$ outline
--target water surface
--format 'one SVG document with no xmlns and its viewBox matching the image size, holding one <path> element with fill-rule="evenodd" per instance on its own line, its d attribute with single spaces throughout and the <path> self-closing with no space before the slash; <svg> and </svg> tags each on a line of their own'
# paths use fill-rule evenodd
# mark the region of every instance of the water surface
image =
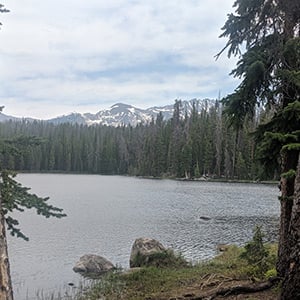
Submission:
<svg viewBox="0 0 300 300">
<path fill-rule="evenodd" d="M 131 247 L 135 239 L 141 237 L 149 237 L 157 239 L 165 245 L 181 253 L 188 259 L 195 262 L 213 257 L 216 253 L 216 244 L 227 243 L 241 245 L 251 239 L 255 225 L 262 226 L 268 240 L 276 239 L 279 213 L 278 188 L 274 185 L 248 184 L 139 179 L 130 177 L 89 175 L 25 174 L 21 174 L 16 178 L 25 185 L 31 187 L 33 192 L 41 196 L 50 196 L 51 203 L 64 209 L 68 217 L 61 219 L 46 219 L 36 215 L 31 211 L 15 214 L 24 233 L 30 237 L 29 242 L 14 238 L 9 238 L 9 250 L 11 262 L 12 279 L 14 284 L 15 300 L 35 299 L 37 291 L 43 291 L 44 295 L 63 289 L 70 282 L 78 284 L 80 277 L 71 270 L 75 263 L 84 254 L 100 254 L 120 266 L 128 268 Z M 210 219 L 203 220 L 203 216 Z"/>
</svg>

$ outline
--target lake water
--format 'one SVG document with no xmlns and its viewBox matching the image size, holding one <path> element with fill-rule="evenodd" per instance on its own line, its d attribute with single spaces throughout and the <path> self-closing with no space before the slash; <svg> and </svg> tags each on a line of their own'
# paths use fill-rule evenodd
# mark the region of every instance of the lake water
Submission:
<svg viewBox="0 0 300 300">
<path fill-rule="evenodd" d="M 216 245 L 223 243 L 242 245 L 252 238 L 255 225 L 261 225 L 266 234 L 266 238 L 271 241 L 277 238 L 279 211 L 278 190 L 275 185 L 177 181 L 167 180 L 155 180 L 116 176 L 83 175 L 31 174 L 21 174 L 16 178 L 26 186 L 31 187 L 33 192 L 41 196 L 50 196 L 49 203 L 63 208 L 68 217 L 61 219 L 45 219 L 31 211 L 14 214 L 19 219 L 21 228 L 30 238 L 29 242 L 9 236 L 9 249 L 12 277 L 14 288 L 15 300 L 36 299 L 38 294 L 48 295 L 52 292 L 63 291 L 70 281 L 76 285 L 82 278 L 71 269 L 81 256 L 88 253 L 101 255 L 118 265 L 128 269 L 131 246 L 135 239 L 141 237 L 150 237 L 158 240 L 168 247 L 182 253 L 184 257 L 194 262 L 207 259 L 216 255 Z M 201 220 L 202 216 L 209 217 L 209 220 Z"/>
</svg>

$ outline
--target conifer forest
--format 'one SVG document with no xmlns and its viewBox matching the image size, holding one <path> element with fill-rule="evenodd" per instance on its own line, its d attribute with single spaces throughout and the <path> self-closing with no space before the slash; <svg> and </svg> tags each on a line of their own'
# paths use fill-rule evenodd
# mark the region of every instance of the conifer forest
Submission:
<svg viewBox="0 0 300 300">
<path fill-rule="evenodd" d="M 23 150 L 18 152 L 5 152 L 0 154 L 3 168 L 14 170 L 30 172 L 60 172 L 102 174 L 114 174 L 140 176 L 184 178 L 190 179 L 203 177 L 231 179 L 256 180 L 277 178 L 278 174 L 273 170 L 272 174 L 263 173 L 263 169 L 259 151 L 260 147 L 256 144 L 254 132 L 258 125 L 268 118 L 271 112 L 258 111 L 254 120 L 248 121 L 238 130 L 229 127 L 228 121 L 222 111 L 222 103 L 218 101 L 211 107 L 206 106 L 200 112 L 194 108 L 191 114 L 182 117 L 181 101 L 175 101 L 173 117 L 169 120 L 164 120 L 161 113 L 150 124 L 141 124 L 135 127 L 127 126 L 112 127 L 100 125 L 93 126 L 65 124 L 56 125 L 43 121 L 4 122 L 0 124 L 0 139 L 5 141 L 6 139 L 20 144 Z M 35 142 L 28 145 L 22 143 L 29 138 Z"/>
</svg>

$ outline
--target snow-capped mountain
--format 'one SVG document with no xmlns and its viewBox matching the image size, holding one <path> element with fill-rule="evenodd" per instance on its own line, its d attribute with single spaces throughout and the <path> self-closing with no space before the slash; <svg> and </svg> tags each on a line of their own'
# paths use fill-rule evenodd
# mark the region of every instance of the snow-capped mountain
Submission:
<svg viewBox="0 0 300 300">
<path fill-rule="evenodd" d="M 74 113 L 48 120 L 48 121 L 56 124 L 65 123 L 95 125 L 93 124 L 98 124 L 117 127 L 118 126 L 128 125 L 135 126 L 139 124 L 147 124 L 153 119 L 155 120 L 158 114 L 162 113 L 164 120 L 168 120 L 173 116 L 174 106 L 173 104 L 164 106 L 159 106 L 142 109 L 123 103 L 117 103 L 109 108 L 100 111 L 95 114 L 89 113 L 79 114 L 81 113 Z M 202 100 L 196 99 L 181 101 L 181 115 L 184 116 L 185 114 L 190 115 L 194 105 L 199 112 L 203 109 L 207 109 L 215 104 L 215 100 L 207 99 Z"/>
<path fill-rule="evenodd" d="M 13 116 L 6 115 L 0 112 L 0 122 L 3 122 L 11 120 L 13 121 L 17 121 L 18 119 L 17 117 L 13 117 Z"/>
<path fill-rule="evenodd" d="M 151 107 L 147 109 L 141 109 L 127 104 L 117 103 L 109 108 L 100 111 L 95 114 L 89 113 L 73 113 L 46 120 L 49 122 L 57 124 L 67 123 L 85 125 L 92 125 L 97 124 L 117 127 L 118 126 L 128 125 L 135 126 L 139 124 L 147 124 L 153 119 L 155 120 L 158 114 L 162 113 L 164 120 L 168 120 L 173 116 L 174 104 L 158 107 Z M 215 104 L 215 100 L 207 99 L 202 100 L 198 99 L 187 100 L 181 101 L 181 116 L 190 115 L 194 105 L 198 113 L 203 109 L 207 110 L 210 107 Z M 15 117 L 7 116 L 1 113 L 0 114 L 0 122 L 12 119 L 13 121 L 22 120 Z"/>
<path fill-rule="evenodd" d="M 0 113 L 0 124 L 1 122 L 12 121 L 22 121 L 31 122 L 35 120 L 36 119 L 30 118 L 20 118 L 4 114 L 1 111 Z"/>
</svg>

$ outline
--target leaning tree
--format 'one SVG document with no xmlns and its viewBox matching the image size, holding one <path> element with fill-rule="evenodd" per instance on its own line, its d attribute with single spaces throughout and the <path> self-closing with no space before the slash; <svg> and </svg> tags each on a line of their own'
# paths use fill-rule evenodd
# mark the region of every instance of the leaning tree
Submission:
<svg viewBox="0 0 300 300">
<path fill-rule="evenodd" d="M 281 168 L 281 177 L 280 182 L 281 194 L 280 198 L 281 208 L 277 271 L 282 280 L 282 288 L 281 299 L 300 299 L 300 207 L 299 182 L 300 116 L 300 0 L 236 0 L 234 4 L 235 12 L 228 15 L 221 37 L 229 38 L 227 43 L 218 56 L 227 49 L 229 56 L 238 56 L 239 60 L 236 67 L 230 74 L 241 79 L 240 83 L 233 93 L 224 98 L 225 111 L 232 125 L 239 129 L 247 118 L 255 116 L 258 106 L 262 106 L 272 113 L 269 121 L 259 126 L 256 135 L 260 153 L 260 158 L 267 168 L 274 167 L 277 163 Z"/>
<path fill-rule="evenodd" d="M 60 218 L 66 216 L 61 209 L 51 205 L 47 202 L 49 198 L 42 198 L 29 192 L 29 188 L 23 186 L 15 180 L 16 173 L 2 168 L 2 158 L 8 153 L 14 156 L 18 156 L 21 152 L 26 151 L 27 147 L 31 147 L 40 142 L 41 141 L 34 137 L 25 137 L 21 136 L 13 139 L 0 140 L 0 300 L 13 300 L 13 291 L 10 273 L 10 269 L 6 231 L 8 230 L 12 235 L 28 240 L 28 237 L 23 234 L 19 227 L 19 222 L 13 216 L 13 211 L 18 211 L 23 212 L 28 209 L 35 209 L 38 214 L 47 218 L 52 217 Z"/>
<path fill-rule="evenodd" d="M 13 216 L 12 211 L 19 211 L 23 212 L 27 209 L 35 209 L 38 214 L 47 218 L 50 217 L 55 217 L 60 218 L 66 216 L 61 209 L 51 205 L 46 201 L 50 198 L 42 198 L 30 193 L 28 188 L 24 187 L 15 180 L 15 173 L 10 170 L 6 170 L 2 168 L 3 162 L 2 160 L 6 153 L 17 157 L 22 151 L 26 151 L 27 147 L 41 142 L 34 137 L 23 137 L 21 136 L 13 139 L 0 140 L 0 300 L 13 300 L 13 292 L 10 271 L 6 230 L 10 231 L 11 234 L 28 240 L 27 236 L 23 234 L 18 226 L 19 225 L 18 221 Z M 4 13 L 9 11 L 0 3 L 0 13 Z M 4 107 L 0 106 L 0 113 Z"/>
</svg>

